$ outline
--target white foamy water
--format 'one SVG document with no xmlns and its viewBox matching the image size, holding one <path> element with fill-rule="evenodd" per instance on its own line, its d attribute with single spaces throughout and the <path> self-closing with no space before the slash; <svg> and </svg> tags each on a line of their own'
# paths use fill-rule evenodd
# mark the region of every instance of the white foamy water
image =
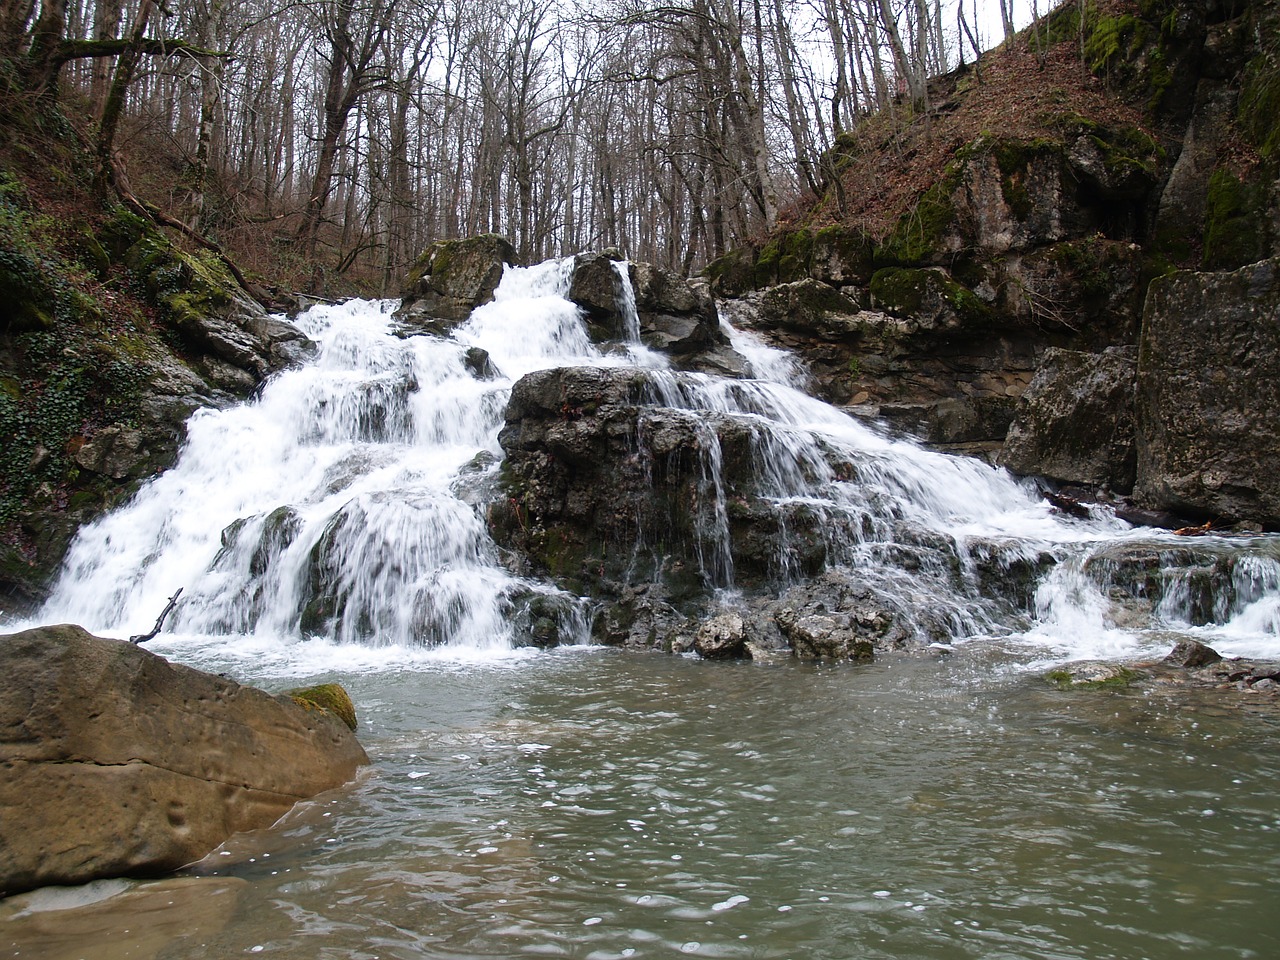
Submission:
<svg viewBox="0 0 1280 960">
<path fill-rule="evenodd" d="M 904 614 L 924 608 L 948 629 L 950 643 L 996 636 L 1058 659 L 1128 656 L 1166 644 L 1169 630 L 1199 636 L 1229 653 L 1280 654 L 1280 552 L 1269 537 L 1202 548 L 1165 535 L 1135 532 L 1105 513 L 1090 521 L 1060 518 L 1029 487 L 976 460 L 938 454 L 887 436 L 798 390 L 804 371 L 790 356 L 728 326 L 727 330 L 758 378 L 741 380 L 672 371 L 661 356 L 643 347 L 625 263 L 618 265 L 626 340 L 605 352 L 590 342 L 577 307 L 566 299 L 573 259 L 507 271 L 493 300 L 450 336 L 396 336 L 389 301 L 314 307 L 297 321 L 321 347 L 315 362 L 274 376 L 248 404 L 194 414 L 179 462 L 125 506 L 81 531 L 40 620 L 77 622 L 109 636 L 145 632 L 178 587 L 185 592 L 158 645 L 229 645 L 283 673 L 305 663 L 370 670 L 443 657 L 464 662 L 513 656 L 533 602 L 558 604 L 562 641 L 586 641 L 589 606 L 549 584 L 515 577 L 502 564 L 485 527 L 485 507 L 496 494 L 503 412 L 514 380 L 535 370 L 567 366 L 636 366 L 647 370 L 650 415 L 690 419 L 703 457 L 697 558 L 708 590 L 736 587 L 728 485 L 720 442 L 726 429 L 749 437 L 751 495 L 789 523 L 799 517 L 821 538 L 827 565 L 848 568 Z M 785 555 L 778 561 L 774 587 L 780 591 L 802 575 Z M 1136 562 L 1124 552 L 1137 542 L 1151 556 Z M 643 449 L 647 413 L 641 412 L 639 444 Z M 920 550 L 904 558 L 903 541 Z"/>
</svg>

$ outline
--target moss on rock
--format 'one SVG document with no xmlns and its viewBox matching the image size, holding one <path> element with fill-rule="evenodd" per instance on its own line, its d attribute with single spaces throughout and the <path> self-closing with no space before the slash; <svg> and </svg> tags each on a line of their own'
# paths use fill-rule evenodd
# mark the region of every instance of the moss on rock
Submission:
<svg viewBox="0 0 1280 960">
<path fill-rule="evenodd" d="M 912 209 L 901 217 L 887 238 L 875 249 L 874 262 L 878 265 L 916 265 L 930 262 L 937 257 L 944 239 L 956 216 L 952 198 L 958 182 L 959 170 L 954 164 L 947 176 L 927 190 Z"/>
<path fill-rule="evenodd" d="M 1266 189 L 1260 185 L 1242 181 L 1228 169 L 1218 168 L 1210 178 L 1206 202 L 1202 267 L 1209 270 L 1232 269 L 1261 260 L 1265 254 Z"/>
<path fill-rule="evenodd" d="M 1044 674 L 1045 680 L 1061 691 L 1079 690 L 1114 690 L 1127 688 L 1140 678 L 1140 674 L 1130 668 L 1114 664 L 1095 663 L 1069 664 L 1049 671 Z"/>
<path fill-rule="evenodd" d="M 886 267 L 876 271 L 871 280 L 870 288 L 873 304 L 898 316 L 914 320 L 923 327 L 985 324 L 993 315 L 992 308 L 970 290 L 937 268 Z"/>
<path fill-rule="evenodd" d="M 285 696 L 308 711 L 318 710 L 332 714 L 353 731 L 357 729 L 357 719 L 354 705 L 348 693 L 339 683 L 327 683 L 305 688 L 296 688 L 286 692 Z"/>
</svg>

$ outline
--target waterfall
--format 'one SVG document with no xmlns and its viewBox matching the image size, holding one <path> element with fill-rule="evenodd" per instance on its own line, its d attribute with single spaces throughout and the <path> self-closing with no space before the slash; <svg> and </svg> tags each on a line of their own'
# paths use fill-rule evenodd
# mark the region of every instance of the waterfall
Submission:
<svg viewBox="0 0 1280 960">
<path fill-rule="evenodd" d="M 255 399 L 232 408 L 196 412 L 177 465 L 142 488 L 128 504 L 81 530 L 40 619 L 78 622 L 106 634 L 143 632 L 177 587 L 185 590 L 168 630 L 207 637 L 313 638 L 348 646 L 506 651 L 551 628 L 560 643 L 588 637 L 588 604 L 547 582 L 516 576 L 503 564 L 486 528 L 485 509 L 496 495 L 502 453 L 497 437 L 513 382 L 532 371 L 565 366 L 630 366 L 645 369 L 647 386 L 637 442 L 643 452 L 647 417 L 686 418 L 699 447 L 696 557 L 707 586 L 728 591 L 737 585 L 730 513 L 739 477 L 728 476 L 722 438 L 732 435 L 749 454 L 752 497 L 773 512 L 781 546 L 769 573 L 779 591 L 811 574 L 799 560 L 801 535 L 818 542 L 825 567 L 848 569 L 903 611 L 926 608 L 951 641 L 997 636 L 1059 656 L 1131 653 L 1172 629 L 1252 653 L 1280 652 L 1280 550 L 1274 537 L 1183 543 L 1168 535 L 1136 531 L 1107 514 L 1085 521 L 1056 516 L 1029 486 L 976 460 L 939 454 L 885 434 L 800 391 L 805 372 L 793 358 L 726 324 L 734 345 L 749 361 L 758 378 L 738 380 L 672 370 L 661 356 L 639 345 L 639 324 L 626 263 L 617 264 L 627 343 L 609 351 L 594 346 L 568 293 L 573 258 L 506 271 L 493 299 L 447 337 L 398 330 L 390 301 L 315 306 L 296 321 L 320 346 L 315 361 L 272 377 Z"/>
<path fill-rule="evenodd" d="M 623 320 L 624 339 L 627 343 L 636 344 L 640 342 L 640 327 L 634 287 L 631 281 L 628 261 L 611 261 L 611 266 L 619 281 L 618 308 Z"/>
</svg>

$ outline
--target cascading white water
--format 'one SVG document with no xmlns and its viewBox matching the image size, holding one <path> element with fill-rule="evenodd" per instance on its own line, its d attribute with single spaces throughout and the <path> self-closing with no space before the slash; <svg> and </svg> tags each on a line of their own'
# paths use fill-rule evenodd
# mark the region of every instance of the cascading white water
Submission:
<svg viewBox="0 0 1280 960">
<path fill-rule="evenodd" d="M 563 295 L 572 261 L 509 271 L 494 300 L 451 338 L 394 336 L 391 303 L 360 302 L 312 308 L 298 322 L 321 346 L 316 362 L 274 377 L 256 400 L 228 410 L 200 412 L 192 418 L 179 464 L 144 488 L 131 504 L 81 531 L 42 618 L 77 621 L 102 632 L 142 629 L 179 586 L 186 592 L 168 628 L 185 633 L 303 635 L 382 645 L 444 643 L 473 648 L 509 648 L 513 639 L 510 613 L 522 596 L 554 589 L 512 577 L 498 562 L 481 515 L 466 499 L 492 473 L 501 453 L 496 438 L 513 378 L 559 363 L 605 363 Z M 486 350 L 497 375 L 486 381 L 466 367 L 468 346 Z"/>
<path fill-rule="evenodd" d="M 251 403 L 194 415 L 178 465 L 143 488 L 131 503 L 81 531 L 41 619 L 75 621 L 104 632 L 142 632 L 179 586 L 186 592 L 168 629 L 187 634 L 322 638 L 342 644 L 505 651 L 519 641 L 518 613 L 536 599 L 561 605 L 570 634 L 586 637 L 582 605 L 551 585 L 514 577 L 501 564 L 483 520 L 502 454 L 496 438 L 513 381 L 534 370 L 565 366 L 638 366 L 646 369 L 650 406 L 692 420 L 702 454 L 698 560 L 708 587 L 729 588 L 736 582 L 718 425 L 729 424 L 749 437 L 755 497 L 777 511 L 785 547 L 787 524 L 802 515 L 823 539 L 827 565 L 849 567 L 900 605 L 930 606 L 955 641 L 994 633 L 1046 646 L 1057 656 L 1131 652 L 1142 645 L 1141 631 L 1117 620 L 1105 557 L 1110 545 L 1140 539 L 1116 519 L 1065 520 L 1007 474 L 970 459 L 945 456 L 886 436 L 794 388 L 804 375 L 793 359 L 730 327 L 734 345 L 751 363 L 759 379 L 739 380 L 671 371 L 661 357 L 643 347 L 625 263 L 618 267 L 628 342 L 621 350 L 601 351 L 591 343 L 576 307 L 566 299 L 573 259 L 507 271 L 494 299 L 450 336 L 397 336 L 389 302 L 315 307 L 297 321 L 321 346 L 316 361 L 274 377 Z M 1192 615 L 1173 560 L 1146 625 L 1213 632 L 1249 653 L 1280 648 L 1280 562 L 1272 539 L 1230 564 L 1234 586 L 1213 617 Z M 1046 556 L 1060 560 L 1038 584 L 1031 608 L 1012 616 L 987 596 L 978 568 L 1044 564 Z M 898 540 L 943 541 L 959 573 L 918 553 L 903 560 Z M 780 586 L 800 575 L 783 555 L 776 571 Z M 479 369 L 475 347 L 487 353 L 489 370 Z"/>
</svg>

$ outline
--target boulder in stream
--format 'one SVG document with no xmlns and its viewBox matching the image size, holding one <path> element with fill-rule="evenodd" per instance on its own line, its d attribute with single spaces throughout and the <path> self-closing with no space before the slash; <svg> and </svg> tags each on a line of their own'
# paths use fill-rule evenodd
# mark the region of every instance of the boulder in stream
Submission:
<svg viewBox="0 0 1280 960">
<path fill-rule="evenodd" d="M 1221 273 L 1181 272 L 1152 281 L 1146 303 L 1137 384 L 1137 498 L 1148 506 L 1210 518 L 1252 519 L 1267 524 L 1280 524 L 1280 424 L 1275 412 L 1280 408 L 1280 258 Z"/>
<path fill-rule="evenodd" d="M 463 239 L 439 241 L 428 246 L 413 265 L 401 285 L 402 304 L 395 316 L 402 325 L 415 331 L 442 334 L 468 319 L 475 308 L 491 300 L 507 265 L 517 263 L 516 250 L 506 238 L 492 233 Z"/>
<path fill-rule="evenodd" d="M 368 759 L 346 721 L 325 707 L 340 700 L 332 689 L 312 689 L 305 698 L 280 697 L 168 661 L 136 645 L 93 636 L 76 625 L 40 627 L 0 638 L 0 795 L 0 895 L 51 884 L 77 884 L 100 878 L 162 874 L 203 857 L 234 832 L 270 825 L 298 801 L 348 782 Z"/>
<path fill-rule="evenodd" d="M 639 338 L 644 345 L 670 357 L 674 368 L 737 377 L 748 376 L 750 364 L 729 345 L 729 339 L 721 327 L 716 306 L 705 283 L 689 280 L 647 262 L 631 262 L 625 267 L 634 295 Z M 568 298 L 581 308 L 591 337 L 595 342 L 620 341 L 626 334 L 622 304 L 623 292 L 616 250 L 598 254 L 584 254 L 576 258 Z"/>
</svg>

